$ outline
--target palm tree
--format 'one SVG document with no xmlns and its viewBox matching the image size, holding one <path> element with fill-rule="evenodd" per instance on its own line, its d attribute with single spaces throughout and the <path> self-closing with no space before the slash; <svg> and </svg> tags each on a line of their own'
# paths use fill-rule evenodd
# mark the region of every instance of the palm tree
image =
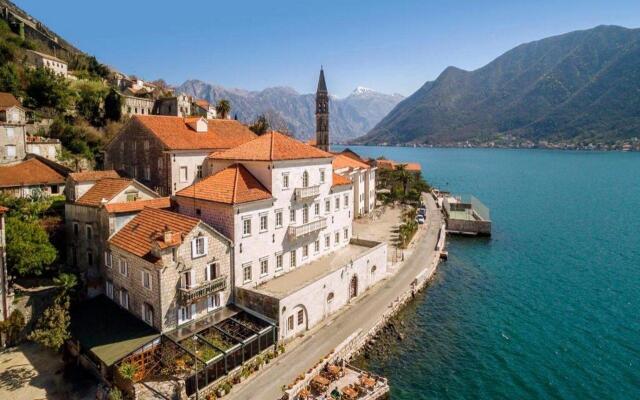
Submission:
<svg viewBox="0 0 640 400">
<path fill-rule="evenodd" d="M 216 111 L 219 117 L 223 119 L 226 119 L 231 109 L 231 106 L 229 101 L 225 99 L 220 99 L 222 100 L 219 100 L 216 106 Z"/>
<path fill-rule="evenodd" d="M 406 170 L 407 164 L 398 164 L 397 166 L 396 164 L 396 169 L 398 177 L 403 186 L 403 193 L 405 197 L 408 193 L 408 189 L 411 178 L 411 176 L 410 172 Z"/>
<path fill-rule="evenodd" d="M 60 273 L 58 277 L 54 278 L 53 281 L 60 289 L 60 293 L 59 294 L 60 298 L 64 297 L 69 294 L 78 283 L 78 279 L 77 279 L 76 275 L 69 273 Z"/>
</svg>

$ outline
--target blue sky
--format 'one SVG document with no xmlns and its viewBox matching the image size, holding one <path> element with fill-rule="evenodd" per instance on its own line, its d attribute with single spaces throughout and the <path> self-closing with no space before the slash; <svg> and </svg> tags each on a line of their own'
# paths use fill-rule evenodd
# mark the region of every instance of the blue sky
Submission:
<svg viewBox="0 0 640 400">
<path fill-rule="evenodd" d="M 465 69 L 476 69 L 518 44 L 578 29 L 585 29 L 602 24 L 614 24 L 633 28 L 640 27 L 640 1 L 593 1 L 589 0 L 575 1 L 376 1 L 276 1 L 165 1 L 13 0 L 17 4 L 81 49 L 97 56 L 100 61 L 127 73 L 151 80 L 161 78 L 174 85 L 193 78 L 230 87 L 257 90 L 272 86 L 290 86 L 301 92 L 314 92 L 320 64 L 324 65 L 330 93 L 344 97 L 357 86 L 366 86 L 383 92 L 409 95 L 450 65 Z"/>
</svg>

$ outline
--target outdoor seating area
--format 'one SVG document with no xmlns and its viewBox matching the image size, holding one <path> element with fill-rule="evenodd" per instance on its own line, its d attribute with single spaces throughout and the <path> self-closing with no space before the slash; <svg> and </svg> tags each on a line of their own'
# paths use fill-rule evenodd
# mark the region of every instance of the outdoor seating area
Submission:
<svg viewBox="0 0 640 400">
<path fill-rule="evenodd" d="M 302 400 L 328 400 L 332 399 L 357 400 L 373 400 L 378 398 L 382 394 L 388 392 L 388 384 L 386 379 L 361 370 L 349 365 L 344 365 L 328 364 L 323 368 L 321 372 L 312 379 L 307 387 L 303 388 L 297 395 L 297 399 Z"/>
</svg>

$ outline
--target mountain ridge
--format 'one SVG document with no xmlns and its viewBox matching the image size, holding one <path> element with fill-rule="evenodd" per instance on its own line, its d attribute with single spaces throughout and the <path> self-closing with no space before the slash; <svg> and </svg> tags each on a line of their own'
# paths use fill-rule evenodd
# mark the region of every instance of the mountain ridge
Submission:
<svg viewBox="0 0 640 400">
<path fill-rule="evenodd" d="M 479 69 L 468 71 L 452 66 L 448 67 L 433 81 L 427 81 L 421 88 L 401 102 L 366 135 L 353 142 L 366 144 L 384 143 L 398 144 L 454 145 L 464 143 L 543 141 L 607 141 L 631 138 L 640 130 L 640 101 L 635 93 L 640 92 L 640 30 L 608 25 L 602 25 L 591 29 L 571 32 L 518 45 Z"/>
</svg>

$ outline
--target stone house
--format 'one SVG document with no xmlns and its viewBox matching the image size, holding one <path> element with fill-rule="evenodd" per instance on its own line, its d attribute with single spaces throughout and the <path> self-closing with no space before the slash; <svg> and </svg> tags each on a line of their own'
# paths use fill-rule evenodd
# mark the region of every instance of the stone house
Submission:
<svg viewBox="0 0 640 400">
<path fill-rule="evenodd" d="M 228 149 L 250 141 L 257 136 L 244 125 L 235 120 L 209 120 L 199 117 L 144 116 L 140 115 L 132 118 L 106 147 L 104 160 L 105 168 L 121 171 L 129 176 L 139 180 L 163 195 L 172 194 L 190 185 L 203 177 L 206 157 L 213 152 Z"/>
<path fill-rule="evenodd" d="M 375 207 L 376 195 L 376 188 L 375 175 L 376 167 L 371 166 L 365 162 L 343 153 L 337 153 L 332 161 L 334 172 L 349 179 L 353 184 L 354 197 L 353 208 L 355 217 L 360 217 L 365 215 L 372 211 Z"/>
<path fill-rule="evenodd" d="M 60 140 L 58 139 L 41 137 L 42 136 L 33 136 L 26 134 L 26 153 L 38 155 L 52 161 L 56 161 L 62 149 Z"/>
<path fill-rule="evenodd" d="M 12 94 L 8 93 L 0 92 L 0 164 L 12 163 L 23 159 L 26 154 L 26 140 L 25 135 L 26 115 L 25 110 L 17 99 Z"/>
<path fill-rule="evenodd" d="M 123 178 L 104 178 L 94 181 L 90 187 L 86 190 L 86 182 L 78 182 L 70 178 L 69 183 L 83 188 L 70 188 L 69 193 L 84 193 L 74 200 L 69 200 L 65 205 L 65 229 L 68 240 L 67 259 L 68 264 L 80 271 L 88 286 L 88 294 L 91 296 L 99 293 L 102 287 L 100 269 L 104 264 L 103 254 L 107 247 L 107 239 L 125 225 L 139 212 L 146 207 L 155 208 L 170 208 L 170 202 L 168 198 L 162 198 L 156 193 L 135 180 Z"/>
<path fill-rule="evenodd" d="M 231 241 L 211 227 L 198 219 L 164 210 L 146 208 L 109 239 L 109 248 L 105 254 L 106 263 L 103 269 L 105 280 L 104 290 L 107 296 L 139 318 L 162 332 L 172 331 L 179 326 L 201 318 L 226 305 L 230 298 L 231 286 L 230 280 L 232 256 Z"/>
<path fill-rule="evenodd" d="M 15 197 L 24 197 L 44 195 L 45 196 L 61 194 L 64 192 L 66 175 L 70 172 L 67 168 L 37 156 L 29 156 L 31 158 L 6 166 L 0 166 L 0 192 L 7 193 Z"/>
<path fill-rule="evenodd" d="M 217 112 L 215 106 L 211 104 L 206 100 L 202 99 L 198 99 L 193 102 L 191 107 L 192 115 L 201 116 L 207 119 L 213 119 L 217 118 Z"/>
<path fill-rule="evenodd" d="M 185 94 L 181 94 L 176 96 L 170 97 L 160 98 L 155 101 L 155 105 L 153 110 L 153 114 L 160 115 L 184 117 L 188 117 L 192 115 L 192 101 L 191 97 Z"/>
<path fill-rule="evenodd" d="M 105 178 L 121 178 L 117 171 L 111 170 L 106 170 L 104 171 L 85 171 L 69 173 L 65 189 L 65 195 L 68 202 L 74 202 L 88 191 L 98 181 Z"/>
<path fill-rule="evenodd" d="M 146 97 L 142 97 L 124 94 L 120 94 L 122 101 L 121 114 L 129 116 L 134 115 L 148 115 L 152 114 L 155 102 L 154 98 Z"/>
<path fill-rule="evenodd" d="M 44 68 L 48 69 L 57 74 L 66 78 L 68 74 L 68 66 L 65 61 L 53 56 L 43 53 L 36 51 L 30 50 L 26 50 L 27 58 L 27 62 L 32 65 L 36 67 Z"/>
</svg>

